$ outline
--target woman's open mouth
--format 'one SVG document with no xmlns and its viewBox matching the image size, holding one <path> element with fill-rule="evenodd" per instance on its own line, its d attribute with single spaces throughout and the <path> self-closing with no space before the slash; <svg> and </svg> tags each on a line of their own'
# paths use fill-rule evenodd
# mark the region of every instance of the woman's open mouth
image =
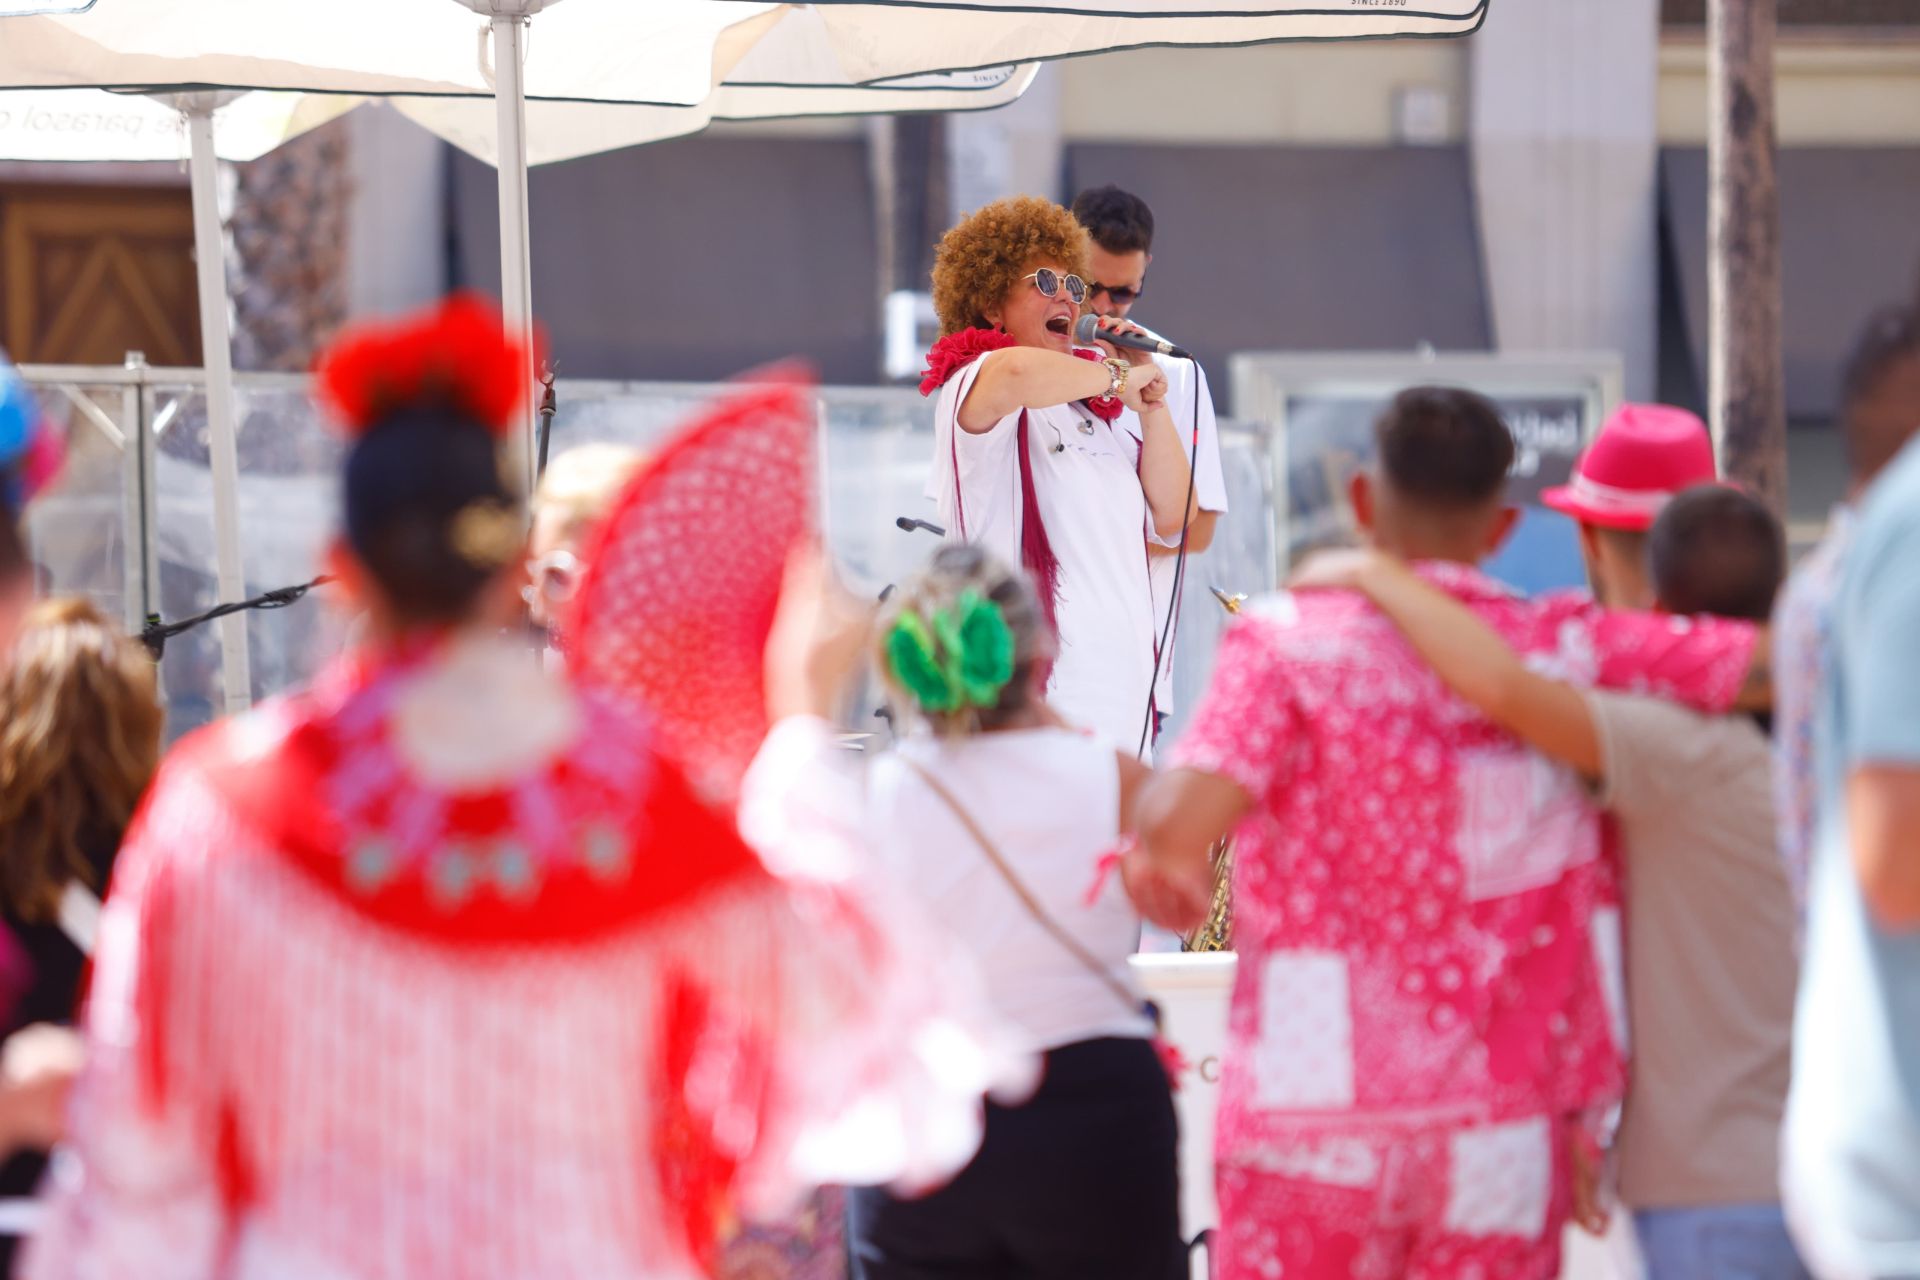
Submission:
<svg viewBox="0 0 1920 1280">
<path fill-rule="evenodd" d="M 1071 336 L 1073 326 L 1071 317 L 1064 315 L 1056 315 L 1049 318 L 1046 324 L 1047 330 L 1051 333 L 1062 336 Z"/>
</svg>

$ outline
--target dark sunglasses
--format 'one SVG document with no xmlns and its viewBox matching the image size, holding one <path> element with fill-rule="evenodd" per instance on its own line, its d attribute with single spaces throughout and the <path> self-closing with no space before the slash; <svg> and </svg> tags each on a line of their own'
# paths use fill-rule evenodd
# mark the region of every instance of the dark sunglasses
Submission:
<svg viewBox="0 0 1920 1280">
<path fill-rule="evenodd" d="M 1086 286 L 1089 295 L 1105 292 L 1112 302 L 1121 306 L 1129 305 L 1145 294 L 1143 288 L 1115 287 L 1096 282 Z"/>
<path fill-rule="evenodd" d="M 1056 297 L 1063 283 L 1070 300 L 1076 305 L 1083 304 L 1088 294 L 1088 286 L 1081 278 L 1073 274 L 1062 275 L 1051 268 L 1041 268 L 1023 278 L 1033 281 L 1042 296 L 1050 299 Z"/>
</svg>

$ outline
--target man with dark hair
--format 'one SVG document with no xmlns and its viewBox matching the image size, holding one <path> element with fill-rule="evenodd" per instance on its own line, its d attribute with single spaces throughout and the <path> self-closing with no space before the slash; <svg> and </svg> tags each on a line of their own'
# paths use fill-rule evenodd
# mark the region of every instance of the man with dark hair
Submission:
<svg viewBox="0 0 1920 1280">
<path fill-rule="evenodd" d="M 1105 258 L 1095 258 L 1093 268 L 1101 283 L 1088 282 L 1092 288 L 1106 287 L 1120 316 L 1141 293 L 1145 269 L 1150 261 L 1155 222 L 1149 205 L 1135 195 L 1112 184 L 1080 191 L 1070 207 L 1077 220 L 1091 233 Z M 1101 274 L 1102 265 L 1120 269 Z"/>
<path fill-rule="evenodd" d="M 1766 507 L 1746 493 L 1728 486 L 1704 485 L 1682 492 L 1664 509 L 1650 531 L 1648 540 L 1649 562 L 1658 609 L 1677 616 L 1711 615 L 1766 623 L 1785 574 L 1785 539 L 1780 523 Z"/>
<path fill-rule="evenodd" d="M 1759 1280 L 1800 1280 L 1806 1275 L 1779 1207 L 1777 1147 L 1790 1073 L 1790 1040 L 1797 975 L 1793 897 L 1775 850 L 1766 721 L 1753 715 L 1709 716 L 1648 696 L 1591 689 L 1535 670 L 1481 618 L 1388 557 L 1371 557 L 1341 580 L 1362 590 L 1462 698 L 1544 756 L 1579 773 L 1616 820 L 1626 864 L 1627 983 L 1634 1062 L 1618 1143 L 1620 1198 L 1632 1209 L 1649 1280 L 1709 1280 L 1735 1272 Z M 1767 507 L 1730 486 L 1704 485 L 1674 496 L 1645 535 L 1657 610 L 1670 615 L 1765 622 L 1784 573 L 1784 537 Z"/>
<path fill-rule="evenodd" d="M 1155 219 L 1143 199 L 1114 185 L 1083 190 L 1073 201 L 1071 212 L 1091 236 L 1087 309 L 1096 315 L 1128 319 L 1134 303 L 1142 295 L 1146 270 L 1151 261 Z M 1212 543 L 1218 519 L 1228 508 L 1215 413 L 1204 371 L 1193 361 L 1167 357 L 1155 357 L 1167 380 L 1166 402 L 1181 438 L 1194 454 L 1195 513 L 1187 535 L 1187 551 L 1197 555 Z M 1155 596 L 1156 638 L 1166 635 L 1155 692 L 1155 709 L 1162 720 L 1172 710 L 1173 631 L 1168 618 L 1177 619 L 1179 602 L 1175 597 L 1176 557 L 1159 554 L 1149 566 Z"/>
<path fill-rule="evenodd" d="M 1814 811 L 1818 785 L 1814 767 L 1815 713 L 1827 660 L 1830 613 L 1839 583 L 1839 569 L 1850 539 L 1853 503 L 1920 427 L 1920 309 L 1896 306 L 1875 314 L 1863 329 L 1843 374 L 1840 422 L 1851 474 L 1848 497 L 1832 514 L 1825 537 L 1802 561 L 1782 592 L 1773 628 L 1776 707 L 1774 777 L 1781 854 L 1803 908 L 1814 836 Z"/>
<path fill-rule="evenodd" d="M 1572 773 L 1554 767 L 1454 696 L 1372 605 L 1349 592 L 1278 595 L 1245 608 L 1222 641 L 1208 693 L 1165 774 L 1148 786 L 1137 811 L 1142 847 L 1128 856 L 1128 877 L 1157 921 L 1180 928 L 1206 909 L 1208 847 L 1235 833 L 1237 974 L 1217 1126 L 1221 1277 L 1553 1276 L 1569 1202 L 1569 1150 L 1594 1164 L 1599 1126 L 1624 1086 L 1618 890 L 1597 814 Z M 1581 597 L 1526 600 L 1474 569 L 1508 534 L 1517 513 L 1503 499 L 1514 444 L 1494 405 L 1470 391 L 1429 387 L 1402 392 L 1377 423 L 1375 460 L 1352 481 L 1351 503 L 1368 541 L 1469 610 L 1518 651 L 1584 685 L 1646 690 L 1714 712 L 1728 709 L 1750 672 L 1756 649 L 1753 626 L 1604 611 Z"/>
</svg>

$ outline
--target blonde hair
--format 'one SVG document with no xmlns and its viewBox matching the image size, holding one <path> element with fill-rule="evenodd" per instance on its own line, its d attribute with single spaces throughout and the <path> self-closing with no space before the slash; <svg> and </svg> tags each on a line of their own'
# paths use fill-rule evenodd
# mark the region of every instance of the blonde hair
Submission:
<svg viewBox="0 0 1920 1280">
<path fill-rule="evenodd" d="M 550 461 L 536 489 L 533 506 L 536 517 L 550 510 L 558 514 L 561 527 L 569 532 L 598 520 L 644 465 L 645 455 L 633 447 L 607 442 L 597 442 L 569 449 Z"/>
<path fill-rule="evenodd" d="M 1057 649 L 1034 589 L 1024 574 L 1012 569 L 974 544 L 947 544 L 933 554 L 928 565 L 893 591 L 875 623 L 874 662 L 892 703 L 927 723 L 941 736 L 954 737 L 1000 729 L 1034 702 L 1034 671 L 1054 657 Z M 952 711 L 930 710 L 901 679 L 890 651 L 890 638 L 903 615 L 912 612 L 930 632 L 935 615 L 958 607 L 967 592 L 996 605 L 1013 640 L 1012 675 L 1000 689 L 998 700 L 989 707 L 964 706 Z"/>
<path fill-rule="evenodd" d="M 943 337 L 968 328 L 991 328 L 985 312 L 1002 302 L 1036 263 L 1085 277 L 1091 241 L 1087 232 L 1067 209 L 1039 197 L 1019 196 L 993 202 L 965 217 L 945 234 L 937 246 L 931 284 L 933 299 Z"/>
<path fill-rule="evenodd" d="M 29 610 L 0 687 L 0 900 L 27 920 L 52 919 L 66 884 L 74 878 L 99 891 L 81 837 L 119 839 L 158 764 L 163 719 L 154 663 L 144 648 L 115 629 L 94 606 L 82 598 L 43 601 Z"/>
</svg>

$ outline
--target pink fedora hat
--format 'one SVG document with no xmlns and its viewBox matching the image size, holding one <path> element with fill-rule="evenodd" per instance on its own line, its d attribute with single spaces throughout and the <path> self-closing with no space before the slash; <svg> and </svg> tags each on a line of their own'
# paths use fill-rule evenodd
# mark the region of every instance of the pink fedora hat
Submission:
<svg viewBox="0 0 1920 1280">
<path fill-rule="evenodd" d="M 1682 490 L 1717 478 L 1713 446 L 1706 426 L 1695 414 L 1666 405 L 1628 403 L 1615 410 L 1576 465 L 1570 484 L 1547 489 L 1540 499 L 1545 505 L 1590 525 L 1632 531 L 1647 530 L 1668 500 Z"/>
</svg>

